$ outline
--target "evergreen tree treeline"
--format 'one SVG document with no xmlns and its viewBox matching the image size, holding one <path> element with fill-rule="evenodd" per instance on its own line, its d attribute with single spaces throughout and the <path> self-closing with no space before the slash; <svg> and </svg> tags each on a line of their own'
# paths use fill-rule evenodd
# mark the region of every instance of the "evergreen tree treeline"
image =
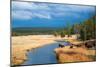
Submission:
<svg viewBox="0 0 100 67">
<path fill-rule="evenodd" d="M 61 33 L 60 32 L 61 37 L 64 37 L 67 33 L 68 37 L 73 34 L 79 34 L 80 36 L 79 40 L 80 39 L 84 41 L 85 40 L 95 39 L 96 37 L 96 16 L 93 16 L 93 17 L 81 23 L 78 23 L 71 25 L 68 23 L 67 22 L 67 27 L 62 31 L 60 31 Z M 60 34 L 57 32 L 56 33 L 57 35 L 56 36 Z"/>
</svg>

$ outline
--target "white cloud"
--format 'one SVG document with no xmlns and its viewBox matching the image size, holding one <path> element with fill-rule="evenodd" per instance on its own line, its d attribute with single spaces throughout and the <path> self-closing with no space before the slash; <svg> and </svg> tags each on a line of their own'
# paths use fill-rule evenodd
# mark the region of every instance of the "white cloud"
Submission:
<svg viewBox="0 0 100 67">
<path fill-rule="evenodd" d="M 74 12 L 84 12 L 91 11 L 91 12 L 95 10 L 96 9 L 92 6 L 87 6 L 83 5 L 85 6 L 81 5 L 67 5 L 68 8 L 69 6 L 69 11 Z"/>
<path fill-rule="evenodd" d="M 35 17 L 47 19 L 51 19 L 51 15 L 47 14 L 45 14 L 39 13 L 41 14 L 37 13 L 34 13 L 33 16 Z"/>
<path fill-rule="evenodd" d="M 38 7 L 34 9 L 38 10 L 52 10 L 47 4 L 41 3 L 42 4 L 38 3 L 34 3 L 33 8 L 35 4 L 37 6 Z"/>
<path fill-rule="evenodd" d="M 32 9 L 33 8 L 32 3 L 26 2 L 19 2 L 15 1 L 13 2 L 12 0 L 12 9 Z"/>
<path fill-rule="evenodd" d="M 38 18 L 51 19 L 57 17 L 65 16 L 69 16 L 80 17 L 80 12 L 82 15 L 82 12 L 84 12 L 88 13 L 88 11 L 92 11 L 91 12 L 95 10 L 95 8 L 90 6 L 84 6 L 72 5 L 58 4 L 39 3 L 35 2 L 36 3 L 32 2 L 19 2 L 13 1 L 12 4 L 12 15 L 14 18 L 21 19 L 27 19 Z"/>
<path fill-rule="evenodd" d="M 34 18 L 38 18 L 51 19 L 51 18 L 50 14 L 43 13 L 39 13 L 35 12 L 37 13 L 33 13 L 30 11 L 18 10 L 16 11 L 12 11 L 12 17 L 15 19 L 23 19 L 21 20 L 25 19 L 26 20 Z"/>
<path fill-rule="evenodd" d="M 32 19 L 32 13 L 28 11 L 25 11 L 22 10 L 18 11 L 12 11 L 12 16 L 15 20 L 16 18 L 19 19 L 26 19 L 24 20 Z"/>
<path fill-rule="evenodd" d="M 50 8 L 45 4 L 38 4 L 30 2 L 14 2 L 16 1 L 12 2 L 12 17 L 15 19 L 27 19 L 25 20 L 29 19 L 32 19 L 33 17 L 38 18 L 51 19 L 51 18 L 50 14 L 49 14 L 45 12 L 44 14 L 44 10 L 50 10 Z"/>
<path fill-rule="evenodd" d="M 13 3 L 12 1 L 12 8 L 16 10 L 16 9 L 25 10 L 41 10 L 41 9 L 45 10 L 49 10 L 51 9 L 47 6 L 49 5 L 43 4 L 38 4 L 30 2 L 18 2 L 14 1 Z"/>
</svg>

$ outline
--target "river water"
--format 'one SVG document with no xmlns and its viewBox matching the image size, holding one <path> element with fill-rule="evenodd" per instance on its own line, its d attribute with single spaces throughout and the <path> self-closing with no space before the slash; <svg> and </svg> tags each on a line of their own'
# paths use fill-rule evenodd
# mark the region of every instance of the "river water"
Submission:
<svg viewBox="0 0 100 67">
<path fill-rule="evenodd" d="M 28 58 L 27 61 L 26 61 L 21 65 L 32 65 L 45 64 L 53 64 L 57 63 L 56 55 L 54 51 L 54 49 L 59 47 L 59 42 L 55 43 L 53 43 L 39 48 L 34 49 L 28 52 L 27 55 Z M 64 42 L 63 41 L 63 43 L 64 43 Z"/>
</svg>

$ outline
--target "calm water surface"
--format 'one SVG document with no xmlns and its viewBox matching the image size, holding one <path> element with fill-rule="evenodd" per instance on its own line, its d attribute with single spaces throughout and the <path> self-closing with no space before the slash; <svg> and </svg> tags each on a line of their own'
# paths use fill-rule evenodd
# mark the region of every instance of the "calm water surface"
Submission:
<svg viewBox="0 0 100 67">
<path fill-rule="evenodd" d="M 28 51 L 27 57 L 28 57 L 27 61 L 26 61 L 21 65 L 31 65 L 34 64 L 32 65 L 41 64 L 46 64 L 57 63 L 56 54 L 55 56 L 54 49 L 58 47 L 59 43 L 58 41 L 57 43 L 53 43 L 39 48 L 34 49 L 29 52 Z M 64 43 L 64 42 L 63 41 L 63 43 Z"/>
</svg>

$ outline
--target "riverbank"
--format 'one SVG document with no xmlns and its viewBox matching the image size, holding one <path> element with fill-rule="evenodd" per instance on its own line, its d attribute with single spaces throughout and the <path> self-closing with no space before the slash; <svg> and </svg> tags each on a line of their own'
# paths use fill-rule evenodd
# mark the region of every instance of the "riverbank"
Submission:
<svg viewBox="0 0 100 67">
<path fill-rule="evenodd" d="M 30 35 L 26 36 L 13 36 L 12 39 L 12 55 L 11 59 L 12 65 L 18 65 L 22 64 L 26 59 L 27 61 L 27 55 L 26 57 L 27 52 L 33 49 L 47 45 L 51 43 L 56 43 L 57 40 L 62 40 L 62 39 L 59 35 L 59 37 L 55 37 L 52 35 Z M 63 38 L 63 39 L 67 39 L 67 37 Z"/>
<path fill-rule="evenodd" d="M 88 49 L 82 45 L 84 45 L 82 41 L 78 41 L 78 40 L 73 40 L 74 39 L 66 40 L 70 42 L 73 44 L 73 48 L 70 47 L 70 46 L 66 46 L 62 48 L 56 48 L 55 51 L 57 57 L 57 59 L 59 63 L 68 63 L 68 62 L 87 62 L 87 61 L 95 61 L 96 60 L 96 50 L 95 49 Z M 78 45 L 80 45 L 79 47 Z M 88 42 L 86 41 L 86 42 Z M 77 44 L 78 44 L 78 45 Z M 77 45 L 77 46 L 76 45 Z"/>
<path fill-rule="evenodd" d="M 54 43 L 55 41 L 54 42 L 55 39 L 51 37 L 53 36 L 46 36 L 34 35 L 30 35 L 28 36 L 16 36 L 12 37 L 12 58 L 11 62 L 12 60 L 12 65 L 18 65 L 22 63 L 26 60 L 27 60 L 27 58 L 26 53 L 32 49 L 44 46 L 45 45 L 50 43 Z"/>
<path fill-rule="evenodd" d="M 11 60 L 12 65 L 19 65 L 23 63 L 23 62 L 27 60 L 27 56 L 26 56 L 28 51 L 29 51 L 36 48 L 42 47 L 46 45 L 48 45 L 52 43 L 56 43 L 58 41 L 67 41 L 65 40 L 69 41 L 70 39 L 70 43 L 72 39 L 75 43 L 76 41 L 75 40 L 77 37 L 77 35 L 73 35 L 70 37 L 67 36 L 67 35 L 63 38 L 62 38 L 59 36 L 56 37 L 52 35 L 29 35 L 27 36 L 12 36 L 12 53 L 11 57 L 12 55 Z"/>
</svg>

